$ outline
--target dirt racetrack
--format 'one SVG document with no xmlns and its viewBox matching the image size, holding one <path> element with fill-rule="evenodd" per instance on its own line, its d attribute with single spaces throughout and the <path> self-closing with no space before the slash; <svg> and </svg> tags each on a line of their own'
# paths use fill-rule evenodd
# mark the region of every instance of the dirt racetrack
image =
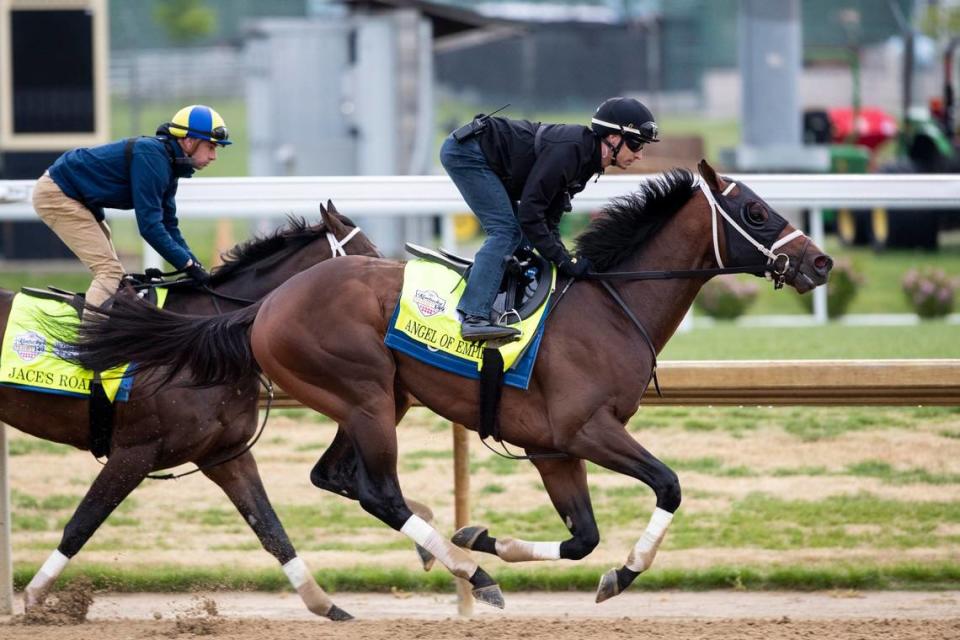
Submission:
<svg viewBox="0 0 960 640">
<path fill-rule="evenodd" d="M 74 624 L 27 624 L 20 616 L 0 622 L 0 638 L 7 640 L 101 640 L 208 637 L 241 640 L 332 639 L 398 640 L 409 638 L 424 640 L 468 639 L 582 640 L 586 638 L 619 638 L 687 640 L 803 640 L 821 638 L 832 640 L 902 639 L 947 640 L 960 638 L 960 592 L 882 592 L 758 593 L 753 592 L 695 592 L 626 593 L 602 606 L 593 605 L 591 593 L 507 593 L 507 611 L 478 606 L 472 619 L 457 619 L 455 602 L 451 595 L 377 594 L 338 594 L 335 601 L 359 619 L 348 623 L 334 623 L 310 616 L 293 594 L 219 593 L 206 595 L 154 594 L 99 594 L 88 612 L 88 621 Z"/>
</svg>

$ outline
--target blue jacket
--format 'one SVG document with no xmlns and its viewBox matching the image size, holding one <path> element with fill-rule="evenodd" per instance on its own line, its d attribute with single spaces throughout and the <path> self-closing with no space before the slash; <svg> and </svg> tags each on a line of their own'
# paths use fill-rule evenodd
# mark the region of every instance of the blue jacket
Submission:
<svg viewBox="0 0 960 640">
<path fill-rule="evenodd" d="M 63 153 L 49 169 L 50 177 L 67 196 L 84 204 L 98 220 L 103 220 L 103 208 L 134 209 L 140 234 L 165 260 L 178 269 L 183 268 L 194 257 L 178 227 L 175 199 L 179 178 L 193 176 L 194 168 L 185 162 L 175 163 L 173 158 L 187 159 L 178 143 L 163 137 L 143 137 L 135 140 L 129 169 L 125 152 L 127 139 L 91 148 L 79 148 Z"/>
</svg>

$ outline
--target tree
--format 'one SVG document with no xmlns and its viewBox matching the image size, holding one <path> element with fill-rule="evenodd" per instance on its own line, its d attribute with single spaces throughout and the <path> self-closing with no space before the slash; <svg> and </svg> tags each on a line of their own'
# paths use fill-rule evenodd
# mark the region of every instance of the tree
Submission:
<svg viewBox="0 0 960 640">
<path fill-rule="evenodd" d="M 191 44 L 203 39 L 213 33 L 216 26 L 216 12 L 205 4 L 204 0 L 157 0 L 153 12 L 154 20 L 165 29 L 170 40 L 180 45 Z"/>
</svg>

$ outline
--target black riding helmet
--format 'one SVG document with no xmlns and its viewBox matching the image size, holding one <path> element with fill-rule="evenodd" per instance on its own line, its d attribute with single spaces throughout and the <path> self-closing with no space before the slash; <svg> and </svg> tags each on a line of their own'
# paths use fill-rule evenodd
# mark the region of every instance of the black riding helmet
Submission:
<svg viewBox="0 0 960 640">
<path fill-rule="evenodd" d="M 653 115 L 648 108 L 636 99 L 623 97 L 614 97 L 603 102 L 597 109 L 591 121 L 592 130 L 601 138 L 613 134 L 620 134 L 623 142 L 631 151 L 636 152 L 645 144 L 658 142 L 658 129 Z M 619 151 L 621 145 L 617 145 L 614 155 Z"/>
</svg>

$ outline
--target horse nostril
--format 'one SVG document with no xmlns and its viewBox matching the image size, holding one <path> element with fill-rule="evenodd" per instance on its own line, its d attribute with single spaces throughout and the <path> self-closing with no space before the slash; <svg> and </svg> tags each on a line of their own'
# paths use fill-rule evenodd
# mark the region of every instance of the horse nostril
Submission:
<svg viewBox="0 0 960 640">
<path fill-rule="evenodd" d="M 818 273 L 825 274 L 829 272 L 833 265 L 832 259 L 828 256 L 821 254 L 816 257 L 813 262 L 815 268 Z"/>
</svg>

